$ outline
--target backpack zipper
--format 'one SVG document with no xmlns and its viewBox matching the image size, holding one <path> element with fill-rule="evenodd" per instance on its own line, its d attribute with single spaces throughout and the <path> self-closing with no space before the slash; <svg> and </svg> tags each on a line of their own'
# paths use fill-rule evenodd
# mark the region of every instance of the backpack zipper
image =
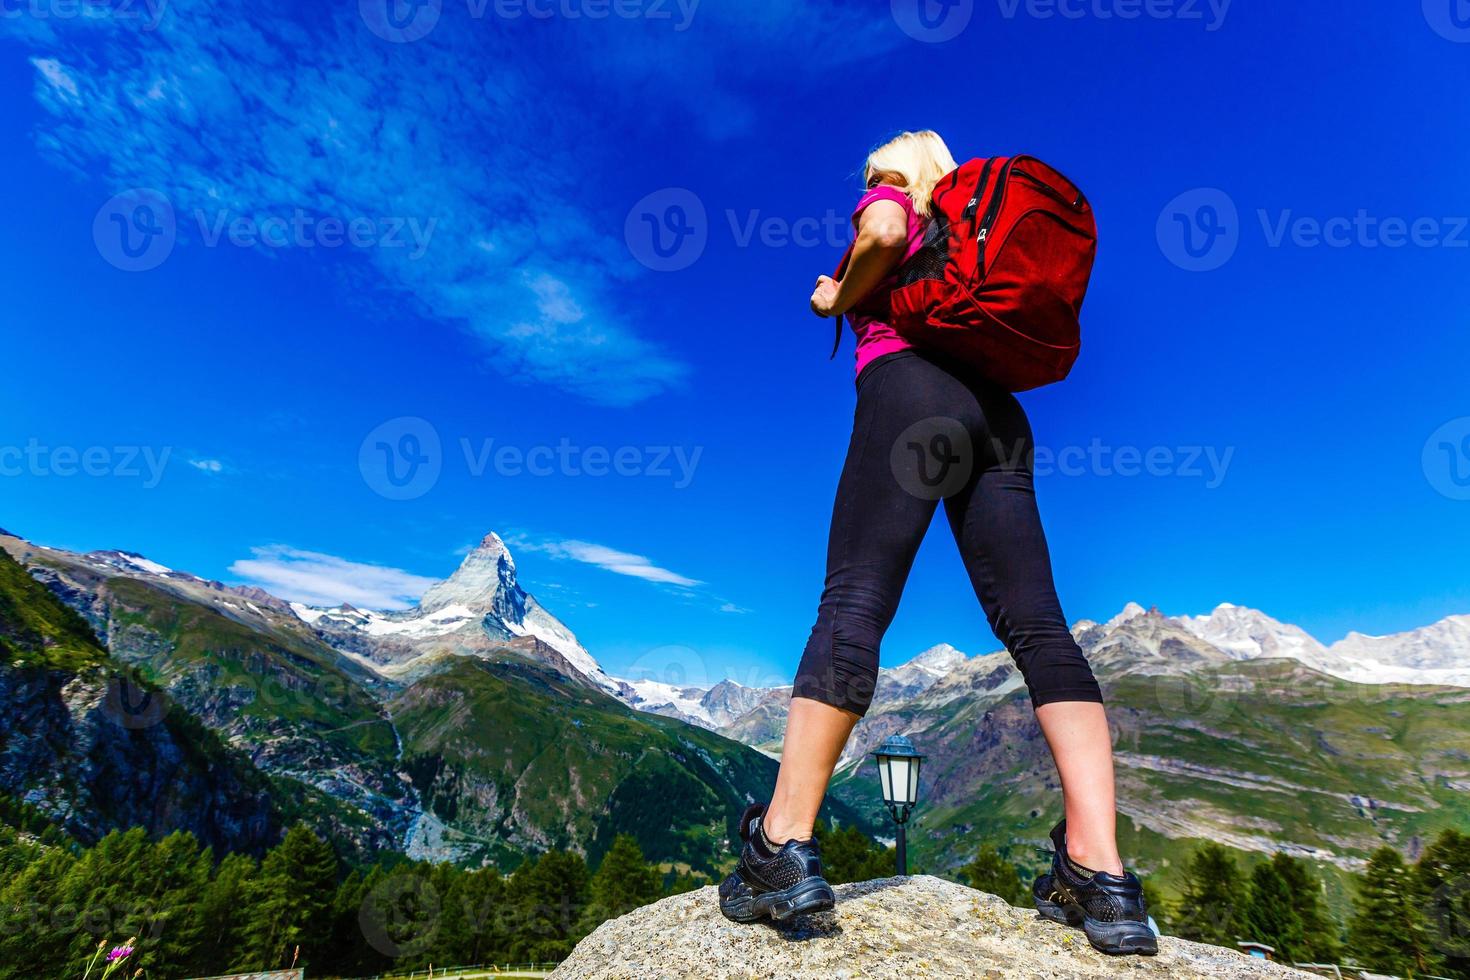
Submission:
<svg viewBox="0 0 1470 980">
<path fill-rule="evenodd" d="M 969 201 L 962 215 L 963 219 L 968 222 L 973 220 L 978 209 L 979 203 L 984 194 L 988 179 L 992 169 L 995 157 L 987 159 L 982 169 L 975 196 Z"/>
</svg>

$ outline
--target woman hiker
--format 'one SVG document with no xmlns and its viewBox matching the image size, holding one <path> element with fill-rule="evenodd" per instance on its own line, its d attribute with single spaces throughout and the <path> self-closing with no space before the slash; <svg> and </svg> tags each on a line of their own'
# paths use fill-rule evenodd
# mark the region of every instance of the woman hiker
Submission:
<svg viewBox="0 0 1470 980">
<path fill-rule="evenodd" d="M 852 730 L 869 706 L 877 679 L 880 642 L 895 614 L 910 567 L 942 495 L 948 523 L 987 619 L 1021 671 L 1061 780 L 1065 818 L 1052 830 L 1053 865 L 1033 886 L 1034 899 L 1043 916 L 1083 928 L 1093 947 L 1108 953 L 1155 953 L 1139 879 L 1122 866 L 1115 836 L 1115 787 L 1110 733 L 1098 683 L 1062 615 L 1034 493 L 1031 428 L 1016 397 L 954 363 L 911 346 L 883 319 L 896 271 L 922 244 L 937 183 L 958 166 L 940 136 L 928 131 L 903 134 L 870 153 L 865 166 L 867 189 L 852 214 L 857 238 L 840 280 L 819 276 L 810 307 L 820 317 L 848 315 L 857 338 L 855 419 L 830 526 L 825 586 L 814 625 L 795 679 L 778 780 L 770 803 L 752 805 L 741 818 L 742 850 L 736 870 L 720 887 L 722 913 L 739 923 L 832 909 L 835 895 L 825 879 L 812 829 L 832 774 Z M 962 427 L 967 439 L 931 438 L 947 426 Z M 953 450 L 968 443 L 973 459 Z"/>
</svg>

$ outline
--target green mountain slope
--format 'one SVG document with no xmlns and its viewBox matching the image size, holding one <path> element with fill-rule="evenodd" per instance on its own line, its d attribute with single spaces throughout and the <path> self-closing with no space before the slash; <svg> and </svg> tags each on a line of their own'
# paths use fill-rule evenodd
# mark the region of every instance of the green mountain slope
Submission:
<svg viewBox="0 0 1470 980">
<path fill-rule="evenodd" d="M 69 554 L 4 536 L 0 546 L 29 566 L 17 573 L 33 587 L 61 598 L 105 638 L 114 657 L 163 690 L 194 720 L 246 754 L 268 778 L 275 807 L 360 857 L 401 850 L 417 858 L 513 866 L 529 853 L 567 847 L 596 860 L 619 833 L 631 833 L 651 859 L 712 872 L 733 864 L 738 816 L 750 801 L 766 797 L 775 781 L 776 763 L 745 745 L 674 719 L 635 711 L 598 687 L 536 636 L 496 637 L 488 629 L 422 634 L 412 649 L 391 647 L 396 637 L 309 625 L 285 604 L 261 592 L 210 583 L 121 552 Z M 858 814 L 836 801 L 827 819 L 871 828 L 873 813 Z M 412 670 L 377 673 L 367 662 L 396 665 L 412 654 Z"/>
<path fill-rule="evenodd" d="M 171 699 L 271 776 L 279 805 L 360 856 L 397 847 L 411 819 L 412 798 L 397 771 L 397 738 L 373 688 L 380 683 L 372 673 L 327 645 L 283 607 L 256 604 L 219 585 L 184 576 L 162 577 L 125 575 L 93 557 L 34 547 L 13 538 L 2 539 L 51 590 L 86 617 L 116 660 L 131 666 L 142 678 L 166 691 Z"/>
<path fill-rule="evenodd" d="M 458 852 L 462 860 L 499 859 L 501 849 L 528 850 L 583 845 L 594 862 L 619 833 L 631 833 L 649 858 L 714 871 L 731 863 L 738 816 L 749 801 L 763 798 L 774 783 L 775 765 L 769 758 L 721 736 L 668 718 L 636 712 L 609 696 L 575 683 L 539 664 L 508 659 L 498 662 L 456 657 L 397 697 L 390 706 L 405 742 L 405 764 L 444 845 Z M 835 817 L 847 823 L 857 818 L 839 803 Z"/>
<path fill-rule="evenodd" d="M 1121 674 L 1103 679 L 1114 729 L 1119 791 L 1120 841 L 1125 853 L 1169 891 L 1176 889 L 1182 864 L 1197 843 L 1210 839 L 1235 848 L 1253 862 L 1278 849 L 1313 860 L 1329 881 L 1341 885 L 1343 870 L 1360 868 L 1373 849 L 1387 842 L 1411 854 L 1442 827 L 1470 828 L 1470 689 L 1356 684 L 1314 672 L 1295 661 L 1255 660 L 1225 663 L 1180 674 Z M 929 757 L 911 844 L 919 863 L 934 869 L 951 869 L 968 860 L 978 841 L 998 842 L 1007 856 L 1026 867 L 1040 868 L 1050 826 L 1060 817 L 1060 797 L 1050 757 L 1024 692 L 1012 691 L 994 699 L 972 698 L 918 705 L 890 720 L 909 731 Z M 875 781 L 870 767 L 845 773 L 836 793 L 853 804 L 875 799 Z M 1344 908 L 1347 892 L 1334 888 L 1333 904 Z"/>
<path fill-rule="evenodd" d="M 265 778 L 199 722 L 126 667 L 110 659 L 85 622 L 0 549 L 0 794 L 16 798 L 52 819 L 79 842 L 93 843 L 109 830 L 141 826 L 158 837 L 178 828 L 188 830 L 209 845 L 220 849 L 259 852 L 276 839 L 281 823 Z"/>
<path fill-rule="evenodd" d="M 0 550 L 0 661 L 19 666 L 47 667 L 64 670 L 78 671 L 104 663 L 106 656 L 91 629 L 79 615 L 58 601 L 7 554 Z"/>
</svg>

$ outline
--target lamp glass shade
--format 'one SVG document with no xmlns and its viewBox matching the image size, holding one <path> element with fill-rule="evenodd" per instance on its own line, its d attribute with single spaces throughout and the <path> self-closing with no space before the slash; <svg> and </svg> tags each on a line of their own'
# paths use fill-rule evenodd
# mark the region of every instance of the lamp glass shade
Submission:
<svg viewBox="0 0 1470 980">
<path fill-rule="evenodd" d="M 890 756 L 885 761 L 890 772 L 891 792 L 888 800 L 897 804 L 912 804 L 914 800 L 910 792 L 910 774 L 912 770 L 912 759 L 898 756 Z"/>
<path fill-rule="evenodd" d="M 920 765 L 923 757 L 906 737 L 895 735 L 885 740 L 874 754 L 879 773 L 884 802 L 890 806 L 911 807 L 917 803 Z"/>
</svg>

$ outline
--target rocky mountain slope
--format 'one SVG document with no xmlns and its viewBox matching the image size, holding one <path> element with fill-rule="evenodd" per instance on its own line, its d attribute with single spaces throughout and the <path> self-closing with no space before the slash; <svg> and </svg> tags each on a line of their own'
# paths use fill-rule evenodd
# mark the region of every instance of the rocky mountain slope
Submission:
<svg viewBox="0 0 1470 980">
<path fill-rule="evenodd" d="M 49 593 L 80 614 L 114 654 L 264 772 L 276 803 L 364 853 L 387 849 L 471 863 L 549 847 L 575 847 L 595 857 L 615 833 L 628 829 L 652 857 L 709 869 L 728 859 L 734 813 L 770 788 L 783 735 L 789 688 L 749 688 L 728 680 L 708 688 L 610 677 L 565 626 L 523 589 L 506 543 L 492 533 L 413 609 L 392 612 L 292 605 L 257 589 L 211 582 L 123 552 L 69 553 L 0 535 L 0 545 Z M 1390 638 L 1351 637 L 1331 646 L 1254 610 L 1227 604 L 1202 617 L 1171 617 L 1131 604 L 1107 623 L 1079 622 L 1073 630 L 1103 681 L 1115 727 L 1124 847 L 1168 888 L 1195 841 L 1219 839 L 1254 857 L 1280 849 L 1318 861 L 1328 878 L 1359 866 L 1374 846 L 1386 840 L 1412 854 L 1422 839 L 1445 825 L 1470 826 L 1470 696 L 1465 616 Z M 938 872 L 964 863 L 978 840 L 994 841 L 1019 864 L 1038 864 L 1058 805 L 1054 772 L 1016 670 L 1005 652 L 971 656 L 943 644 L 881 674 L 874 703 L 843 757 L 832 795 L 835 816 L 881 832 L 885 824 L 867 754 L 889 733 L 907 732 L 929 756 L 910 844 L 916 864 Z M 0 605 L 0 644 L 36 627 Z"/>
<path fill-rule="evenodd" d="M 93 843 L 110 830 L 141 826 L 156 834 L 185 828 L 211 848 L 257 853 L 273 842 L 280 830 L 280 815 L 272 804 L 265 778 L 184 712 L 107 655 L 84 621 L 26 574 L 7 553 L 0 551 L 0 792 L 27 803 L 52 818 L 79 842 Z"/>
<path fill-rule="evenodd" d="M 1117 977 L 1280 978 L 1313 976 L 1233 950 L 1162 937 L 1157 957 L 1109 957 L 1092 949 L 1079 931 L 1041 919 L 1033 910 L 1015 908 L 996 897 L 944 880 L 922 875 L 837 886 L 837 907 L 831 912 L 799 918 L 782 927 L 732 925 L 720 915 L 715 887 L 668 898 L 605 923 L 583 940 L 552 975 L 553 980 L 620 980 L 631 977 L 723 977 L 827 980 L 834 977 L 1044 977 L 1060 979 Z"/>
<path fill-rule="evenodd" d="M 1079 622 L 1073 630 L 1103 683 L 1115 732 L 1122 834 L 1125 851 L 1169 889 L 1177 885 L 1181 862 L 1198 841 L 1220 840 L 1253 860 L 1279 849 L 1315 861 L 1343 904 L 1342 872 L 1359 869 L 1372 849 L 1387 841 L 1412 855 L 1422 841 L 1446 825 L 1470 830 L 1470 689 L 1437 681 L 1456 672 L 1459 618 L 1375 643 L 1352 639 L 1327 648 L 1303 631 L 1251 609 L 1224 604 L 1207 617 L 1170 617 L 1132 604 L 1107 623 Z M 908 665 L 883 671 L 873 709 L 857 728 L 840 765 L 833 794 L 859 809 L 878 810 L 877 781 L 867 757 L 888 734 L 907 733 L 926 755 L 919 808 L 910 831 L 910 849 L 920 867 L 938 872 L 967 862 L 977 841 L 994 841 L 1017 863 L 1039 867 L 1047 850 L 1046 833 L 1060 814 L 1055 772 L 1018 673 L 1005 652 L 969 657 L 926 653 L 922 680 L 910 688 L 897 682 L 920 673 Z M 757 706 L 721 729 L 768 752 L 779 750 L 789 689 L 747 689 L 744 698 Z M 1469 643 L 1459 649 L 1459 663 L 1470 662 Z"/>
<path fill-rule="evenodd" d="M 269 779 L 272 798 L 361 856 L 391 849 L 421 858 L 512 863 L 523 853 L 554 847 L 579 849 L 595 859 L 618 832 L 632 832 L 649 857 L 713 871 L 728 861 L 739 811 L 774 781 L 774 763 L 754 750 L 708 730 L 636 711 L 618 697 L 627 686 L 606 675 L 569 630 L 519 585 L 512 556 L 499 536 L 490 534 L 413 609 L 394 612 L 290 605 L 256 588 L 224 586 L 124 552 L 71 553 L 0 535 L 0 548 L 24 566 L 36 591 L 60 600 L 85 619 L 117 659 L 163 690 L 192 718 L 241 752 Z M 0 629 L 22 631 L 26 624 L 0 606 Z M 834 801 L 843 820 L 870 823 Z"/>
</svg>

